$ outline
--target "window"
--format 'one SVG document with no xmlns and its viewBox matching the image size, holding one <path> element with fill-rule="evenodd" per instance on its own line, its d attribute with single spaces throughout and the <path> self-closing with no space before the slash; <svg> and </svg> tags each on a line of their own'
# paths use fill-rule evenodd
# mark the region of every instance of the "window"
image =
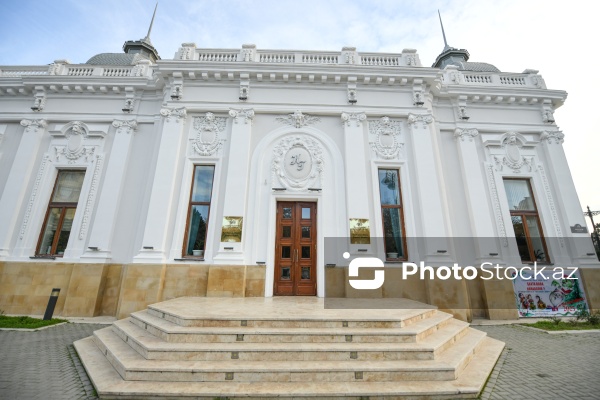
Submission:
<svg viewBox="0 0 600 400">
<path fill-rule="evenodd" d="M 379 169 L 378 175 L 380 192 L 382 218 L 383 222 L 384 244 L 387 260 L 406 260 L 406 245 L 404 233 L 404 227 L 402 205 L 399 177 L 399 170 L 395 169 Z"/>
<path fill-rule="evenodd" d="M 512 179 L 505 178 L 504 184 L 507 195 L 512 222 L 519 252 L 522 262 L 549 262 L 548 254 L 545 243 L 538 213 L 529 180 L 525 179 Z"/>
<path fill-rule="evenodd" d="M 46 215 L 36 254 L 41 255 L 62 256 L 66 248 L 71 230 L 75 213 L 81 190 L 85 174 L 85 170 L 60 170 L 58 174 Z"/>
<path fill-rule="evenodd" d="M 190 198 L 184 243 L 183 253 L 184 257 L 203 257 L 206 244 L 206 236 L 210 207 L 214 174 L 214 166 L 204 165 L 197 165 L 194 169 L 194 173 Z"/>
</svg>

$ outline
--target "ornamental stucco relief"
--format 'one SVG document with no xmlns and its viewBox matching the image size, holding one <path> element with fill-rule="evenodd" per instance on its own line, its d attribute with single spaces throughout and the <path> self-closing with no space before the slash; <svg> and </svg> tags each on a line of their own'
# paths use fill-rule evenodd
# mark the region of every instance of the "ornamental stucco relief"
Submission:
<svg viewBox="0 0 600 400">
<path fill-rule="evenodd" d="M 380 158 L 387 159 L 398 159 L 403 151 L 404 143 L 400 141 L 401 127 L 401 122 L 392 120 L 388 117 L 383 117 L 379 120 L 373 121 L 369 121 L 369 133 L 371 137 L 370 145 L 372 149 Z"/>
<path fill-rule="evenodd" d="M 95 153 L 97 146 L 94 145 L 90 146 L 86 144 L 88 137 L 88 129 L 81 121 L 75 121 L 65 133 L 66 145 L 62 146 L 58 145 L 54 146 L 55 157 L 56 161 L 65 161 L 69 164 L 74 164 L 82 162 L 87 163 L 92 159 Z"/>
<path fill-rule="evenodd" d="M 278 122 L 293 126 L 296 128 L 301 128 L 301 127 L 313 124 L 320 122 L 320 118 L 302 113 L 300 110 L 296 110 L 293 114 L 289 114 L 285 117 L 277 117 L 276 119 Z"/>
<path fill-rule="evenodd" d="M 275 147 L 273 152 L 272 167 L 272 177 L 273 187 L 282 187 L 289 190 L 296 191 L 305 191 L 311 188 L 320 188 L 323 169 L 323 160 L 322 149 L 319 143 L 315 140 L 305 135 L 294 135 L 282 139 Z"/>
<path fill-rule="evenodd" d="M 216 117 L 212 112 L 207 112 L 204 117 L 194 117 L 193 128 L 195 132 L 194 137 L 190 140 L 193 151 L 203 156 L 207 156 L 214 155 L 222 146 L 225 139 L 221 138 L 226 126 L 226 118 L 220 117 Z"/>
<path fill-rule="evenodd" d="M 560 131 L 543 131 L 540 136 L 540 140 L 543 141 L 547 141 L 548 144 L 562 144 L 564 141 L 564 137 L 565 135 Z"/>
<path fill-rule="evenodd" d="M 504 151 L 504 156 L 499 156 L 497 155 L 493 157 L 496 166 L 496 170 L 502 171 L 504 166 L 506 166 L 511 169 L 515 173 L 520 173 L 523 167 L 527 168 L 530 173 L 532 171 L 533 157 L 531 156 L 526 156 L 522 155 L 521 148 L 523 147 L 523 143 L 516 132 L 508 132 L 503 137 L 501 141 L 501 146 Z"/>
</svg>

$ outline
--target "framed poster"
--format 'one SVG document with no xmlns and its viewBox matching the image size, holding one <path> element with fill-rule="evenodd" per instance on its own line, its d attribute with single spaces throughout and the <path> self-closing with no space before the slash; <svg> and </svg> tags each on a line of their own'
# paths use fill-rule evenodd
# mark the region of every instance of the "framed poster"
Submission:
<svg viewBox="0 0 600 400">
<path fill-rule="evenodd" d="M 519 274 L 514 274 L 513 281 L 518 312 L 520 317 L 541 317 L 564 316 L 574 316 L 579 311 L 588 309 L 586 298 L 578 271 L 572 273 L 564 274 L 562 278 L 549 271 L 544 274 L 539 273 L 535 277 L 533 272 L 521 270 Z M 547 279 L 540 279 L 543 277 Z"/>
</svg>

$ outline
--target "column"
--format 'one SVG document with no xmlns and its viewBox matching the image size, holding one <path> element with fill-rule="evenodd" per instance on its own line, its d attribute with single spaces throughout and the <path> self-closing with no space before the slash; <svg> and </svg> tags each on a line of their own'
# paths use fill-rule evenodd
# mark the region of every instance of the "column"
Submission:
<svg viewBox="0 0 600 400">
<path fill-rule="evenodd" d="M 552 223 L 555 227 L 555 232 L 545 232 L 546 237 L 558 237 L 552 241 L 552 246 L 561 250 L 556 253 L 564 257 L 564 260 L 555 260 L 555 262 L 561 261 L 568 262 L 569 258 L 566 252 L 564 237 L 572 238 L 569 244 L 571 244 L 574 258 L 578 258 L 581 263 L 598 265 L 594 249 L 588 233 L 580 234 L 574 234 L 570 232 L 570 226 L 580 225 L 586 227 L 586 222 L 570 171 L 562 144 L 564 140 L 564 134 L 559 131 L 546 131 L 541 134 L 542 147 L 547 155 L 547 169 L 541 164 L 537 166 L 543 185 L 549 201 L 549 206 L 551 213 Z M 555 189 L 556 198 L 553 198 L 547 179 L 552 179 Z M 561 228 L 558 216 L 560 211 L 563 215 L 566 226 Z M 591 257 L 587 253 L 594 253 Z M 558 204 L 562 205 L 559 211 Z"/>
<path fill-rule="evenodd" d="M 494 229 L 495 221 L 490 213 L 491 209 L 487 201 L 487 194 L 486 179 L 482 172 L 482 163 L 479 158 L 475 139 L 479 134 L 478 130 L 471 128 L 467 129 L 457 128 L 454 134 L 456 140 L 459 159 L 464 182 L 466 182 L 465 187 L 465 195 L 469 214 L 472 233 L 475 240 L 476 256 L 479 263 L 486 261 L 490 261 L 490 253 L 495 254 L 499 254 L 495 238 L 496 236 Z"/>
<path fill-rule="evenodd" d="M 184 138 L 184 130 L 186 114 L 186 108 L 170 108 L 164 107 L 160 112 L 164 119 L 162 128 L 160 144 L 151 194 L 142 243 L 142 248 L 134 258 L 134 262 L 151 262 L 164 261 L 167 254 L 167 240 L 170 222 L 173 216 L 175 189 L 177 178 L 178 165 L 180 161 L 180 155 Z"/>
<path fill-rule="evenodd" d="M 29 182 L 35 165 L 38 158 L 38 153 L 43 136 L 46 131 L 47 123 L 44 119 L 33 120 L 25 119 L 20 122 L 25 128 L 24 132 L 15 155 L 14 161 L 0 199 L 0 238 L 0 257 L 4 257 L 8 256 L 10 243 L 13 237 L 20 213 L 21 206 L 26 205 L 27 201 L 26 196 Z"/>
<path fill-rule="evenodd" d="M 369 218 L 369 210 L 368 199 L 370 197 L 365 194 L 370 192 L 367 183 L 367 167 L 365 153 L 365 144 L 363 124 L 366 119 L 366 113 L 347 113 L 343 112 L 341 116 L 344 126 L 344 153 L 346 188 L 347 209 L 349 218 Z"/>
<path fill-rule="evenodd" d="M 103 261 L 111 258 L 111 247 L 113 234 L 116 223 L 117 214 L 123 191 L 123 187 L 129 159 L 132 139 L 137 129 L 137 122 L 133 120 L 114 120 L 112 124 L 116 129 L 109 159 L 105 174 L 103 188 L 98 192 L 100 193 L 95 216 L 89 236 L 88 247 L 81 258 L 94 259 L 93 261 Z"/>
<path fill-rule="evenodd" d="M 228 114 L 233 118 L 227 162 L 227 176 L 223 200 L 223 217 L 242 217 L 242 235 L 241 242 L 221 242 L 217 253 L 213 259 L 215 264 L 232 263 L 244 264 L 243 244 L 244 240 L 243 231 L 248 189 L 248 175 L 250 159 L 250 143 L 254 113 L 254 109 L 231 109 Z M 223 221 L 215 221 L 219 226 Z M 234 249 L 224 249 L 228 247 Z"/>
<path fill-rule="evenodd" d="M 369 226 L 370 234 L 373 234 L 372 229 L 373 223 L 370 221 L 369 194 L 373 191 L 369 188 L 367 175 L 370 170 L 367 164 L 365 152 L 365 144 L 364 129 L 363 125 L 366 120 L 366 116 L 365 112 L 355 113 L 342 112 L 341 117 L 344 127 L 344 157 L 347 216 L 348 219 L 364 219 L 369 220 Z M 351 250 L 357 251 L 359 248 L 368 250 L 368 254 L 372 254 L 372 247 L 366 244 L 354 245 L 351 244 Z M 347 235 L 350 237 L 350 230 Z"/>
<path fill-rule="evenodd" d="M 422 255 L 423 261 L 434 261 L 446 262 L 451 260 L 450 250 L 450 243 L 446 238 L 447 234 L 445 213 L 442 198 L 441 181 L 437 167 L 438 161 L 433 140 L 434 129 L 432 125 L 433 119 L 430 114 L 417 114 L 409 113 L 408 122 L 411 133 L 412 151 L 415 168 L 417 195 L 421 210 L 420 219 L 421 234 L 425 239 L 425 254 Z"/>
</svg>

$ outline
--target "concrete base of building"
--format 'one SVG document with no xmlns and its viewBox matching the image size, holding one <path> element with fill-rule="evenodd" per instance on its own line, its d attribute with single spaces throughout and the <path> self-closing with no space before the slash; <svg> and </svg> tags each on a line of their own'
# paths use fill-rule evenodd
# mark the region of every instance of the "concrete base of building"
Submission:
<svg viewBox="0 0 600 400">
<path fill-rule="evenodd" d="M 202 297 L 265 297 L 266 266 L 262 265 L 211 265 L 183 262 L 175 264 L 117 264 L 67 263 L 37 260 L 32 262 L 0 262 L 0 307 L 6 314 L 37 315 L 44 314 L 50 293 L 55 288 L 61 289 L 54 315 L 64 317 L 82 317 L 111 316 L 121 319 L 154 303 L 185 296 Z M 404 298 L 432 305 L 460 320 L 469 322 L 473 319 L 508 320 L 518 319 L 513 286 L 511 280 L 421 280 L 416 275 L 402 280 L 400 268 L 387 268 L 385 282 L 379 289 L 367 291 L 356 290 L 349 285 L 348 269 L 341 267 L 325 268 L 325 293 L 327 298 Z M 594 310 L 600 308 L 600 270 L 582 270 L 582 278 L 589 307 Z"/>
</svg>

